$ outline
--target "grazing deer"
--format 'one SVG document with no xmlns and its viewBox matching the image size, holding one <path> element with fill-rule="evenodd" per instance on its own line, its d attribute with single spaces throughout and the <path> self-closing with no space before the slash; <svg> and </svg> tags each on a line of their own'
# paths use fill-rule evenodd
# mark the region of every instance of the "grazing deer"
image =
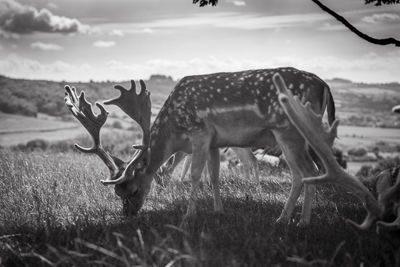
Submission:
<svg viewBox="0 0 400 267">
<path fill-rule="evenodd" d="M 283 152 L 292 172 L 293 178 L 290 194 L 278 221 L 288 223 L 302 189 L 302 179 L 310 174 L 316 174 L 317 170 L 309 155 L 305 140 L 291 123 L 280 105 L 277 90 L 271 78 L 276 72 L 283 76 L 293 93 L 303 100 L 310 102 L 313 111 L 321 115 L 327 107 L 329 123 L 335 119 L 334 101 L 327 84 L 314 74 L 292 68 L 276 68 L 192 76 L 182 78 L 167 99 L 150 129 L 150 95 L 141 79 L 141 93 L 136 93 L 135 84 L 132 80 L 130 91 L 119 85 L 114 87 L 122 93 L 119 97 L 104 102 L 105 105 L 113 104 L 119 107 L 141 126 L 143 133 L 142 145 L 136 146 L 137 151 L 130 162 L 125 162 L 105 152 L 101 145 L 99 133 L 107 117 L 107 112 L 101 104 L 96 103 L 102 113 L 94 115 L 89 103 L 85 99 L 83 91 L 78 98 L 74 88 L 66 87 L 66 105 L 93 137 L 94 147 L 87 149 L 77 146 L 80 151 L 97 154 L 103 160 L 110 170 L 110 178 L 101 182 L 105 185 L 115 185 L 115 193 L 121 197 L 125 214 L 136 214 L 143 204 L 155 174 L 159 168 L 170 156 L 178 151 L 192 154 L 191 177 L 192 185 L 187 215 L 194 214 L 201 174 L 206 162 L 209 162 L 210 177 L 213 194 L 215 211 L 223 211 L 219 187 L 219 147 L 273 147 L 278 143 Z M 314 186 L 305 186 L 305 199 L 303 205 L 301 224 L 306 224 L 310 222 L 312 200 L 315 192 Z"/>
<path fill-rule="evenodd" d="M 373 223 L 378 220 L 377 224 L 392 229 L 400 229 L 400 181 L 399 166 L 384 171 L 375 178 L 375 185 L 377 200 L 373 195 L 357 178 L 345 172 L 336 160 L 331 148 L 332 141 L 336 136 L 337 129 L 339 121 L 335 120 L 329 129 L 325 129 L 321 123 L 321 116 L 315 113 L 312 109 L 312 105 L 307 100 L 305 106 L 303 101 L 297 96 L 295 96 L 287 89 L 284 78 L 278 73 L 273 76 L 273 81 L 279 92 L 279 101 L 283 109 L 287 116 L 298 131 L 312 148 L 323 164 L 326 173 L 320 176 L 312 176 L 302 179 L 307 184 L 334 183 L 344 187 L 356 195 L 363 203 L 367 211 L 367 216 L 362 224 L 358 224 L 354 221 L 348 220 L 347 221 L 358 228 L 364 230 L 370 228 Z M 385 222 L 390 216 L 395 218 L 392 222 Z"/>
</svg>

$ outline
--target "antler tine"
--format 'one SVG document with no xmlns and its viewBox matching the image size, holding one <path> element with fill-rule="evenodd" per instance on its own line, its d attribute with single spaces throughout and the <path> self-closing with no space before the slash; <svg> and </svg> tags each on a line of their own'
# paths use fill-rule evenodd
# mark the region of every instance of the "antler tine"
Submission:
<svg viewBox="0 0 400 267">
<path fill-rule="evenodd" d="M 79 97 L 77 96 L 76 89 L 67 85 L 65 86 L 66 94 L 64 99 L 67 107 L 72 113 L 86 129 L 91 136 L 95 144 L 92 147 L 88 148 L 83 147 L 75 143 L 76 148 L 85 153 L 90 153 L 97 154 L 101 158 L 108 168 L 110 172 L 110 179 L 114 179 L 119 171 L 119 165 L 123 164 L 123 161 L 108 154 L 101 146 L 100 133 L 101 128 L 106 121 L 108 114 L 104 106 L 96 102 L 96 106 L 100 109 L 100 114 L 95 115 L 92 109 L 92 104 L 88 102 L 83 91 L 80 93 Z"/>
<path fill-rule="evenodd" d="M 399 229 L 400 227 L 400 204 L 397 204 L 396 211 L 397 215 L 395 220 L 391 222 L 387 223 L 389 222 L 378 221 L 377 224 L 377 225 L 381 225 L 385 227 L 385 228 L 392 229 Z"/>
<path fill-rule="evenodd" d="M 379 202 L 385 204 L 383 203 L 387 203 L 395 194 L 400 192 L 400 171 L 397 175 L 395 182 L 395 183 L 383 192 L 380 193 L 378 199 Z"/>
<path fill-rule="evenodd" d="M 103 185 L 116 185 L 121 183 L 125 181 L 128 177 L 128 174 L 131 178 L 135 175 L 134 173 L 136 170 L 141 168 L 143 166 L 137 166 L 138 162 L 146 151 L 147 150 L 141 149 L 137 149 L 132 159 L 127 165 L 125 169 L 121 175 L 117 178 L 112 180 L 102 180 Z"/>
<path fill-rule="evenodd" d="M 143 133 L 143 137 L 142 144 L 145 148 L 148 148 L 150 141 L 150 127 L 151 109 L 150 92 L 146 90 L 146 86 L 143 80 L 140 80 L 141 89 L 138 95 L 136 92 L 136 86 L 134 80 L 131 80 L 131 88 L 128 90 L 123 87 L 124 86 L 118 85 L 113 87 L 121 92 L 119 97 L 110 100 L 104 101 L 104 104 L 109 105 L 116 105 L 129 116 L 138 123 L 141 128 Z"/>
<path fill-rule="evenodd" d="M 369 227 L 380 215 L 382 211 L 376 200 L 366 187 L 356 178 L 345 172 L 336 161 L 329 145 L 330 141 L 335 138 L 339 121 L 335 120 L 331 127 L 327 130 L 322 126 L 321 117 L 316 115 L 311 108 L 310 104 L 303 105 L 297 96 L 293 97 L 290 91 L 288 90 L 284 81 L 280 74 L 276 73 L 273 77 L 273 81 L 279 92 L 279 99 L 281 106 L 292 123 L 313 149 L 321 160 L 326 170 L 326 174 L 316 177 L 303 178 L 304 183 L 335 183 L 343 186 L 351 190 L 363 203 L 368 212 L 367 218 L 360 227 Z"/>
</svg>

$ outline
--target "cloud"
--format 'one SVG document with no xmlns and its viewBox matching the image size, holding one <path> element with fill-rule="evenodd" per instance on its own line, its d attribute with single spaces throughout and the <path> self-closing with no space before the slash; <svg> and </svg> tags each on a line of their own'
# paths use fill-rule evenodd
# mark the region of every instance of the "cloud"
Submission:
<svg viewBox="0 0 400 267">
<path fill-rule="evenodd" d="M 0 39 L 12 40 L 16 40 L 19 39 L 19 35 L 15 33 L 11 33 L 3 30 L 0 27 Z"/>
<path fill-rule="evenodd" d="M 328 23 L 330 22 L 324 22 L 320 27 L 319 25 L 318 30 L 325 31 L 336 31 L 345 30 L 347 29 L 344 25 L 336 23 L 334 24 Z"/>
<path fill-rule="evenodd" d="M 51 78 L 69 71 L 74 67 L 67 63 L 62 61 L 58 61 L 48 64 L 43 64 L 37 61 L 21 57 L 17 55 L 13 54 L 9 56 L 0 60 L 0 73 L 5 74 L 8 76 L 12 77 L 31 78 L 36 79 L 40 78 L 51 79 Z"/>
<path fill-rule="evenodd" d="M 246 2 L 241 0 L 226 0 L 227 3 L 231 3 L 236 6 L 241 6 L 239 7 L 243 6 L 246 6 Z"/>
<path fill-rule="evenodd" d="M 49 10 L 44 8 L 39 10 L 31 6 L 21 4 L 13 0 L 0 0 L 0 29 L 13 33 L 26 34 L 36 32 L 46 32 L 53 33 L 51 32 L 64 33 L 86 32 L 89 30 L 89 26 L 83 24 L 76 19 L 55 15 Z"/>
<path fill-rule="evenodd" d="M 366 23 L 376 24 L 381 23 L 391 23 L 400 22 L 400 15 L 392 13 L 377 13 L 379 14 L 375 14 L 368 16 L 366 16 L 362 18 L 362 21 Z"/>
<path fill-rule="evenodd" d="M 330 56 L 312 57 L 313 58 L 291 54 L 287 56 L 279 56 L 266 59 L 248 60 L 239 60 L 234 58 L 226 57 L 213 56 L 183 60 L 173 60 L 162 58 L 149 60 L 140 64 L 136 63 L 127 63 L 113 60 L 106 63 L 107 73 L 111 79 L 125 80 L 132 78 L 132 74 L 137 78 L 146 78 L 155 73 L 170 75 L 176 79 L 189 75 L 202 74 L 225 71 L 239 71 L 249 69 L 272 68 L 287 66 L 291 66 L 312 72 L 324 78 L 342 77 L 356 81 L 373 83 L 380 82 L 400 81 L 398 75 L 398 66 L 400 66 L 400 53 L 389 52 L 381 55 L 368 54 L 355 58 L 346 58 Z"/>
<path fill-rule="evenodd" d="M 37 49 L 45 51 L 57 51 L 65 49 L 63 47 L 56 44 L 49 43 L 37 42 L 36 42 L 31 44 L 31 48 L 36 49 Z"/>
<path fill-rule="evenodd" d="M 323 78 L 343 77 L 355 81 L 375 83 L 382 82 L 399 81 L 398 70 L 400 63 L 400 51 L 394 51 L 378 55 L 371 53 L 354 58 L 347 58 L 328 56 L 310 58 L 292 54 L 283 57 L 279 56 L 266 59 L 248 60 L 241 60 L 234 58 L 215 56 L 192 58 L 185 60 L 173 60 L 162 58 L 145 61 L 141 63 L 132 63 L 113 60 L 93 66 L 87 63 L 82 63 L 77 65 L 62 61 L 44 63 L 13 54 L 0 59 L 0 73 L 11 77 L 35 79 L 87 81 L 91 79 L 98 80 L 122 80 L 146 78 L 155 73 L 170 75 L 177 79 L 187 75 L 201 74 L 225 71 L 237 71 L 249 69 L 270 68 L 285 66 L 291 66 L 312 72 Z"/>
<path fill-rule="evenodd" d="M 51 9 L 54 9 L 55 10 L 59 8 L 57 4 L 50 2 L 46 5 Z"/>
<path fill-rule="evenodd" d="M 173 29 L 193 27 L 205 27 L 228 28 L 247 30 L 270 29 L 274 29 L 278 27 L 294 27 L 308 23 L 318 23 L 329 20 L 330 17 L 321 13 L 295 14 L 287 15 L 269 15 L 271 16 L 252 14 L 247 14 L 232 12 L 208 14 L 203 14 L 174 18 L 160 19 L 142 23 L 131 24 L 132 28 L 137 30 L 142 29 Z"/>
<path fill-rule="evenodd" d="M 108 48 L 112 47 L 116 45 L 116 42 L 112 41 L 103 41 L 99 40 L 101 41 L 97 41 L 93 43 L 93 46 L 100 48 Z"/>
<path fill-rule="evenodd" d="M 115 29 L 111 30 L 111 32 L 110 30 L 109 35 L 113 36 L 117 36 L 121 37 L 125 35 L 124 34 L 121 30 Z"/>
</svg>

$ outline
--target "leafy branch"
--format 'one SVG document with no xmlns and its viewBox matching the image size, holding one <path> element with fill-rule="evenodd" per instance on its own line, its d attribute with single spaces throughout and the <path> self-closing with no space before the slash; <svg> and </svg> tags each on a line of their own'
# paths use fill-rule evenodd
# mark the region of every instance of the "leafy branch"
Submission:
<svg viewBox="0 0 400 267">
<path fill-rule="evenodd" d="M 388 45 L 393 44 L 398 47 L 400 47 L 400 41 L 392 37 L 380 39 L 372 37 L 360 31 L 342 16 L 340 15 L 317 0 L 310 0 L 318 5 L 321 9 L 332 16 L 346 27 L 352 32 L 361 38 L 371 43 L 378 45 Z M 370 4 L 374 3 L 376 6 L 396 4 L 400 4 L 400 0 L 365 0 L 365 4 Z M 193 0 L 193 4 L 197 4 L 197 2 L 201 8 L 208 5 L 216 6 L 219 0 Z"/>
</svg>

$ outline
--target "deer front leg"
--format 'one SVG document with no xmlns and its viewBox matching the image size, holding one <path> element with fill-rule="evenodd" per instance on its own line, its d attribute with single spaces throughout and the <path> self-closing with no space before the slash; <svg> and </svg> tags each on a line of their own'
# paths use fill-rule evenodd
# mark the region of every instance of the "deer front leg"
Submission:
<svg viewBox="0 0 400 267">
<path fill-rule="evenodd" d="M 208 166 L 210 180 L 213 192 L 214 207 L 214 211 L 217 212 L 223 212 L 223 208 L 219 187 L 219 174 L 220 166 L 219 149 L 211 149 L 210 152 L 207 164 Z"/>
<path fill-rule="evenodd" d="M 301 218 L 299 224 L 300 225 L 307 225 L 310 223 L 311 217 L 312 207 L 312 203 L 315 197 L 316 189 L 317 188 L 313 185 L 309 184 L 305 184 L 304 187 L 304 202 L 303 202 Z"/>
<path fill-rule="evenodd" d="M 288 199 L 280 216 L 276 222 L 287 223 L 289 222 L 296 204 L 297 200 L 300 195 L 302 188 L 302 178 L 317 174 L 311 158 L 306 150 L 306 145 L 304 140 L 297 130 L 292 127 L 288 129 L 279 131 L 274 131 L 274 134 L 283 152 L 292 174 L 292 185 Z M 305 190 L 305 195 L 303 205 L 302 216 L 298 225 L 306 225 L 310 223 L 311 216 L 312 202 L 315 191 L 315 189 L 311 187 L 307 187 Z"/>
<path fill-rule="evenodd" d="M 201 136 L 194 136 L 192 144 L 192 154 L 191 175 L 191 179 L 192 185 L 190 197 L 189 204 L 186 216 L 190 216 L 196 214 L 196 203 L 198 198 L 199 190 L 199 186 L 202 172 L 206 163 L 207 157 L 209 153 L 209 146 L 210 142 L 209 139 Z"/>
</svg>

